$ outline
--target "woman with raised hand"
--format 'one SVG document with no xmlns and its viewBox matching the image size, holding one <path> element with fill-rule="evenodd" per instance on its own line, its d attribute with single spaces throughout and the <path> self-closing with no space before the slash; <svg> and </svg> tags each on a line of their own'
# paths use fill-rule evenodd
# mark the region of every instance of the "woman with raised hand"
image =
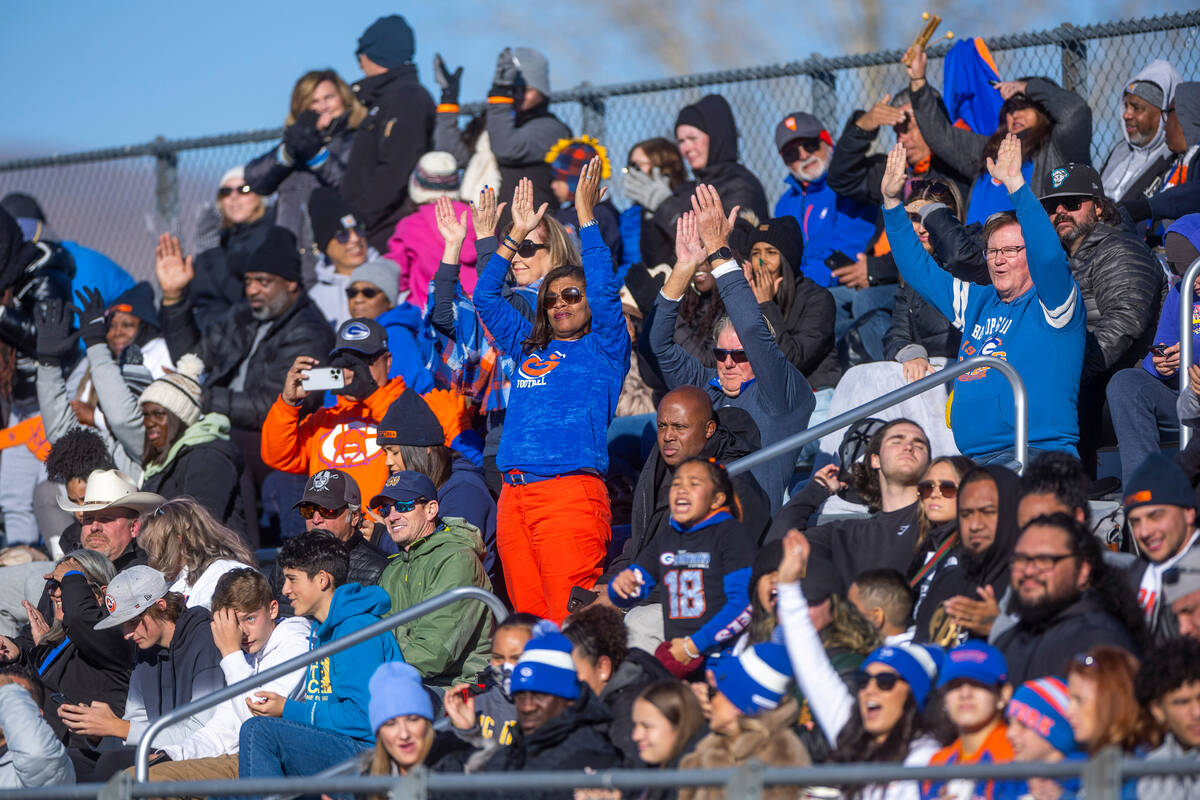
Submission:
<svg viewBox="0 0 1200 800">
<path fill-rule="evenodd" d="M 500 296 L 504 279 L 526 236 L 540 226 L 549 204 L 534 209 L 532 182 L 523 178 L 515 190 L 512 208 L 513 226 L 479 278 L 474 299 L 479 316 L 499 347 L 520 364 L 514 375 L 497 462 L 505 483 L 499 500 L 497 541 L 510 595 L 516 609 L 559 621 L 565 617 L 567 601 L 572 586 L 591 586 L 599 576 L 611 534 L 611 511 L 603 477 L 608 467 L 606 436 L 629 365 L 631 346 L 612 269 L 611 256 L 600 235 L 592 209 L 600 199 L 600 160 L 595 158 L 583 169 L 576 194 L 584 266 L 557 263 L 545 276 L 539 288 L 535 322 L 531 323 Z"/>
</svg>

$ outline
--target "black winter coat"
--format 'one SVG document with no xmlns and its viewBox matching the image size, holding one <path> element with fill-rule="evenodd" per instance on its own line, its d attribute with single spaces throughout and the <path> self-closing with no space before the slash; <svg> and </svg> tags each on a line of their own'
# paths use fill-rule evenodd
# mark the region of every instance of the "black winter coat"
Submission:
<svg viewBox="0 0 1200 800">
<path fill-rule="evenodd" d="M 13 258 L 26 263 L 19 269 L 11 286 L 12 298 L 0 307 L 0 340 L 14 348 L 19 358 L 12 385 L 12 396 L 15 401 L 36 400 L 36 324 L 34 312 L 40 302 L 58 300 L 70 306 L 74 301 L 71 289 L 75 270 L 74 257 L 57 242 L 27 243 L 13 254 Z M 11 263 L 4 276 L 17 269 Z"/>
<path fill-rule="evenodd" d="M 159 494 L 169 499 L 190 495 L 222 524 L 236 531 L 244 530 L 245 511 L 240 484 L 244 463 L 241 452 L 231 441 L 218 439 L 210 442 L 183 447 L 163 469 L 143 481 L 142 490 Z"/>
<path fill-rule="evenodd" d="M 161 315 L 164 336 L 173 360 L 189 352 L 198 354 L 209 370 L 204 385 L 204 411 L 226 414 L 235 429 L 258 431 L 275 399 L 281 391 L 285 377 L 296 357 L 306 355 L 326 360 L 334 344 L 334 332 L 320 311 L 302 291 L 293 304 L 279 317 L 271 322 L 269 331 L 250 356 L 258 323 L 253 317 L 248 302 L 242 301 L 223 316 L 207 321 L 202 333 L 193 316 L 190 300 L 162 308 Z M 236 392 L 229 388 L 241 362 L 250 354 L 244 391 Z M 324 397 L 318 392 L 310 395 L 303 405 L 302 416 L 318 409 Z"/>
<path fill-rule="evenodd" d="M 502 748 L 488 761 L 483 771 L 490 772 L 571 770 L 576 771 L 587 769 L 599 771 L 620 766 L 622 756 L 609 739 L 607 733 L 611 720 L 607 710 L 586 685 L 582 685 L 578 699 L 562 713 L 527 735 L 517 726 L 511 746 Z M 480 797 L 520 800 L 553 800 L 574 798 L 574 791 L 570 789 L 542 790 L 524 790 L 479 794 Z"/>
<path fill-rule="evenodd" d="M 387 564 L 388 556 L 376 546 L 360 535 L 355 534 L 350 541 L 348 581 L 367 586 L 378 586 L 380 577 Z M 284 578 L 282 570 L 276 562 L 270 574 L 269 581 L 272 592 L 280 607 L 280 616 L 290 616 L 294 614 L 291 603 L 282 593 Z M 382 529 L 382 525 L 376 525 L 375 529 Z M 382 535 L 387 535 L 384 528 Z"/>
<path fill-rule="evenodd" d="M 436 106 L 429 92 L 419 83 L 416 66 L 405 64 L 373 77 L 365 77 L 352 86 L 358 98 L 370 111 L 355 136 L 341 182 L 340 194 L 365 223 L 369 243 L 379 252 L 386 252 L 388 240 L 402 215 L 401 207 L 406 199 L 409 178 L 422 154 L 431 149 Z"/>
<path fill-rule="evenodd" d="M 962 333 L 946 319 L 937 308 L 923 299 L 911 286 L 904 284 L 897 289 L 890 325 L 884 337 L 885 360 L 894 360 L 902 349 L 910 345 L 919 345 L 925 349 L 927 357 L 943 357 L 956 361 Z"/>
<path fill-rule="evenodd" d="M 1087 590 L 1080 600 L 1046 622 L 1035 626 L 1019 623 L 999 636 L 994 645 L 1005 655 L 1010 685 L 1018 685 L 1022 682 L 1048 675 L 1064 675 L 1071 659 L 1077 654 L 1085 653 L 1096 645 L 1109 645 L 1124 648 L 1136 656 L 1141 655 L 1133 637 L 1125 626 L 1103 606 L 1092 590 Z"/>
<path fill-rule="evenodd" d="M 226 313 L 244 298 L 244 281 L 242 275 L 249 267 L 249 258 L 264 242 L 267 232 L 275 223 L 275 211 L 269 210 L 259 220 L 221 229 L 219 246 L 204 251 L 195 259 L 195 276 L 188 291 L 197 324 L 202 325 Z"/>
<path fill-rule="evenodd" d="M 760 303 L 759 308 L 774 332 L 774 337 L 785 357 L 805 375 L 814 390 L 834 387 L 838 382 L 841 372 L 834 339 L 836 310 L 833 297 L 829 290 L 804 276 L 795 277 L 795 295 L 785 313 L 776 300 Z M 794 277 L 785 275 L 784 281 Z"/>
</svg>

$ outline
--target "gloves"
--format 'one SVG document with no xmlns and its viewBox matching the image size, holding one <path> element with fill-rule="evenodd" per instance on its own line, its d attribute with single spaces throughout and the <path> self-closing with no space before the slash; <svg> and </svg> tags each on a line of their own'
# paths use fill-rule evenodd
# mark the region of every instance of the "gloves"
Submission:
<svg viewBox="0 0 1200 800">
<path fill-rule="evenodd" d="M 668 177 L 663 175 L 659 167 L 654 167 L 649 175 L 638 169 L 631 169 L 625 173 L 624 186 L 624 193 L 626 197 L 652 212 L 656 211 L 672 194 Z"/>
<path fill-rule="evenodd" d="M 657 647 L 654 655 L 672 675 L 681 680 L 687 677 L 698 668 L 702 659 L 694 659 L 687 663 L 681 663 L 672 656 L 670 641 L 664 641 Z"/>
<path fill-rule="evenodd" d="M 519 77 L 519 70 L 512 52 L 511 48 L 505 48 L 498 56 L 496 69 L 494 74 L 492 87 L 489 91 L 489 97 L 508 97 L 512 98 L 516 96 L 516 87 Z"/>
<path fill-rule="evenodd" d="M 283 146 L 292 160 L 301 164 L 306 164 L 318 155 L 325 145 L 324 138 L 316 129 L 316 123 L 319 118 L 317 112 L 310 109 L 304 112 L 285 130 L 283 138 Z"/>
<path fill-rule="evenodd" d="M 80 305 L 73 309 L 79 314 L 80 324 L 79 336 L 87 347 L 106 341 L 108 327 L 105 304 L 98 290 L 90 287 L 86 287 L 75 293 Z"/>
<path fill-rule="evenodd" d="M 459 101 L 460 88 L 463 71 L 463 67 L 458 67 L 453 73 L 449 72 L 440 54 L 435 54 L 434 63 L 434 75 L 436 83 L 442 90 L 440 104 L 447 105 L 457 105 Z"/>
<path fill-rule="evenodd" d="M 72 330 L 74 308 L 57 299 L 48 299 L 38 303 L 34 310 L 36 329 L 36 355 L 39 362 L 48 365 L 61 365 L 64 359 L 75 350 L 78 336 Z"/>
</svg>

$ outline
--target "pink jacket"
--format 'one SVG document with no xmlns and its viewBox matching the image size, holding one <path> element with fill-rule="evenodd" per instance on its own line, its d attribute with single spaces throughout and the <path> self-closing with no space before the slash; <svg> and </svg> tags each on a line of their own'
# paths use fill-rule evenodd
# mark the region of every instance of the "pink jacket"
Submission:
<svg viewBox="0 0 1200 800">
<path fill-rule="evenodd" d="M 408 301 L 423 311 L 427 301 L 429 285 L 441 262 L 445 243 L 437 229 L 434 203 L 420 205 L 416 212 L 399 220 L 393 234 L 389 240 L 386 255 L 400 266 L 400 291 L 410 291 Z M 476 256 L 472 223 L 469 207 L 465 202 L 453 201 L 456 218 L 467 211 L 466 223 L 468 234 L 461 253 L 461 282 L 465 293 L 471 296 L 476 280 Z"/>
</svg>

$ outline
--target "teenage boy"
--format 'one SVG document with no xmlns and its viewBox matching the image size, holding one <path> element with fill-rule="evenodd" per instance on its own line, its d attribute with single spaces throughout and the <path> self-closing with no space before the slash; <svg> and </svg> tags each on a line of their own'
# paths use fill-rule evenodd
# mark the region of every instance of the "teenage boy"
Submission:
<svg viewBox="0 0 1200 800">
<path fill-rule="evenodd" d="M 226 573 L 218 581 L 212 600 L 213 618 L 211 628 L 214 642 L 221 655 L 220 667 L 229 686 L 308 652 L 311 623 L 307 617 L 291 617 L 279 620 L 279 609 L 267 579 L 253 568 L 239 568 Z M 306 670 L 300 669 L 222 703 L 205 726 L 185 741 L 163 746 L 151 755 L 150 781 L 177 781 L 234 779 L 238 777 L 238 750 L 240 727 L 252 715 L 246 700 L 263 691 L 271 691 L 290 698 L 302 697 Z"/>
<path fill-rule="evenodd" d="M 385 632 L 310 665 L 305 683 L 305 700 L 293 700 L 271 690 L 259 690 L 245 702 L 253 716 L 242 725 L 239 746 L 239 778 L 310 775 L 340 763 L 373 746 L 375 737 L 368 716 L 370 677 L 381 663 L 404 660 L 392 632 Z M 349 568 L 346 546 L 327 531 L 310 531 L 283 543 L 277 562 L 284 575 L 283 594 L 290 600 L 297 615 L 315 620 L 309 642 L 312 650 L 371 625 L 388 612 L 391 602 L 384 589 L 346 582 Z"/>
<path fill-rule="evenodd" d="M 1138 702 L 1149 710 L 1166 732 L 1162 745 L 1145 756 L 1148 761 L 1197 760 L 1200 756 L 1200 641 L 1189 637 L 1181 637 L 1158 644 L 1145 658 L 1136 679 L 1135 688 Z M 1191 798 L 1200 793 L 1200 782 L 1195 775 L 1144 776 L 1137 783 L 1137 798 Z"/>
</svg>

